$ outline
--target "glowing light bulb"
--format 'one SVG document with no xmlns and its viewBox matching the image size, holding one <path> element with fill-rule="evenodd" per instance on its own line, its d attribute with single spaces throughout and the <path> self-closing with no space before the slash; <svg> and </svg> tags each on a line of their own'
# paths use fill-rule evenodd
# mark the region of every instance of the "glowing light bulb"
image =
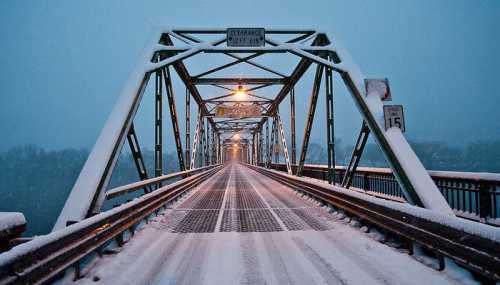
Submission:
<svg viewBox="0 0 500 285">
<path fill-rule="evenodd" d="M 236 100 L 240 101 L 244 99 L 245 99 L 246 95 L 246 93 L 242 86 L 240 85 L 238 85 L 236 92 L 235 91 L 234 95 L 236 99 Z"/>
<path fill-rule="evenodd" d="M 239 146 L 237 144 L 233 144 L 233 147 L 237 148 Z"/>
</svg>

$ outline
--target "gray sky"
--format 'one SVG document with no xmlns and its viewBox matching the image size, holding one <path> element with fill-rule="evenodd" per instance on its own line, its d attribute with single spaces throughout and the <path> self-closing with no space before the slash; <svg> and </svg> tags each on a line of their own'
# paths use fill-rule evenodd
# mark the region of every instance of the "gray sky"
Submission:
<svg viewBox="0 0 500 285">
<path fill-rule="evenodd" d="M 153 27 L 217 27 L 248 26 L 282 28 L 316 28 L 328 33 L 333 41 L 340 40 L 349 51 L 367 77 L 386 77 L 390 79 L 394 103 L 404 104 L 407 124 L 407 138 L 420 141 L 443 141 L 456 144 L 477 140 L 491 140 L 500 138 L 498 79 L 500 40 L 500 1 L 449 0 L 433 1 L 271 1 L 132 1 L 24 1 L 0 0 L 0 129 L 2 133 L 0 151 L 21 144 L 36 144 L 49 149 L 56 149 L 69 147 L 88 148 L 92 146 L 139 55 Z M 336 134 L 347 143 L 352 141 L 360 125 L 360 119 L 348 94 L 336 83 Z M 136 120 L 143 147 L 153 148 L 153 99 L 147 95 Z M 297 92 L 298 140 L 300 145 L 309 92 L 305 87 Z M 324 142 L 324 107 L 320 105 L 311 141 Z M 183 89 L 176 85 L 181 119 L 183 115 Z M 167 120 L 165 134 L 168 142 L 171 133 L 170 124 Z M 173 139 L 167 147 L 172 150 Z"/>
</svg>

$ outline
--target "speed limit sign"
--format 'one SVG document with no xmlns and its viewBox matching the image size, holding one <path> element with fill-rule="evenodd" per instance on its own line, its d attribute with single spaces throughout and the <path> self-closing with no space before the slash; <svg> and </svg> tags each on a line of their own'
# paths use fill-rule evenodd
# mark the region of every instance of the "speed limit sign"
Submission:
<svg viewBox="0 0 500 285">
<path fill-rule="evenodd" d="M 387 130 L 392 127 L 396 127 L 400 129 L 401 129 L 402 132 L 405 132 L 405 123 L 403 110 L 403 106 L 401 105 L 384 105 L 383 108 L 384 112 L 385 130 Z"/>
</svg>

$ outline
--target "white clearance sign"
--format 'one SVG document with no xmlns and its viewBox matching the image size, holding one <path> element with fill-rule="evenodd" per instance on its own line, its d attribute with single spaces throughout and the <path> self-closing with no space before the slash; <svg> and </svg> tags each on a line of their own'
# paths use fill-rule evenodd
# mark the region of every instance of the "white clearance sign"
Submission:
<svg viewBox="0 0 500 285">
<path fill-rule="evenodd" d="M 257 47 L 265 45 L 265 28 L 227 28 L 227 46 L 232 47 Z"/>
</svg>

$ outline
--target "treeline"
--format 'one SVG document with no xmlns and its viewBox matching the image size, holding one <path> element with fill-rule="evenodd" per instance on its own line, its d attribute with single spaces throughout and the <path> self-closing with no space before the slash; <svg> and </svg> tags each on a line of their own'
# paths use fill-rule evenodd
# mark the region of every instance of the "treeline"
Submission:
<svg viewBox="0 0 500 285">
<path fill-rule="evenodd" d="M 0 154 L 0 192 L 2 196 L 0 200 L 0 212 L 9 211 L 18 211 L 24 213 L 28 222 L 28 227 L 25 235 L 42 234 L 49 232 L 64 204 L 89 153 L 87 150 L 76 150 L 72 149 L 52 151 L 47 151 L 34 145 L 28 145 L 13 148 Z M 110 188 L 138 181 L 138 175 L 131 155 L 126 153 L 121 155 L 118 160 L 109 184 Z M 178 170 L 177 156 L 172 153 L 167 153 L 163 158 L 165 174 Z M 153 167 L 154 163 L 154 152 L 150 150 L 143 150 L 144 159 L 150 176 L 154 173 Z"/>
<path fill-rule="evenodd" d="M 0 211 L 18 211 L 24 213 L 28 221 L 28 229 L 25 235 L 42 234 L 50 231 L 88 155 L 88 151 L 71 149 L 54 151 L 47 151 L 36 146 L 28 145 L 13 148 L 0 154 Z M 433 142 L 411 143 L 414 149 L 427 169 L 440 170 L 500 172 L 500 141 L 493 142 L 476 142 L 461 148 L 457 147 L 451 147 L 443 143 Z M 130 154 L 121 154 L 110 182 L 109 188 L 137 181 L 138 175 L 133 161 Z M 360 165 L 365 166 L 386 167 L 387 163 L 379 149 L 375 144 L 367 144 Z M 311 143 L 308 150 L 307 163 L 327 164 L 326 150 L 323 145 Z M 337 140 L 335 145 L 336 153 L 336 164 L 345 165 L 349 159 L 352 151 L 352 146 L 344 146 L 341 140 Z M 164 154 L 164 172 L 168 173 L 178 171 L 177 156 L 173 153 Z M 153 167 L 154 152 L 150 150 L 143 150 L 144 159 L 150 176 L 154 173 Z"/>
</svg>

